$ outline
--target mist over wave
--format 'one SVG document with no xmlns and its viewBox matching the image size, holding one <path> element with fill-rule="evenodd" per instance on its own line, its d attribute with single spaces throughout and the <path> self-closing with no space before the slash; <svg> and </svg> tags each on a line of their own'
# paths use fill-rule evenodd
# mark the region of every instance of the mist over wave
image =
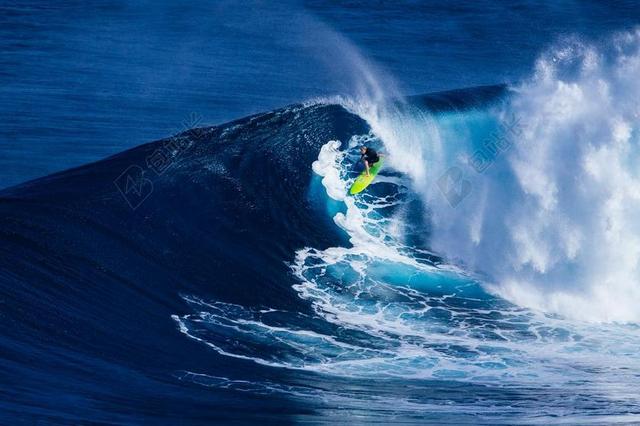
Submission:
<svg viewBox="0 0 640 426">
<path fill-rule="evenodd" d="M 639 149 L 638 129 L 640 85 L 637 80 L 640 70 L 640 31 L 617 34 L 603 44 L 592 44 L 573 38 L 562 40 L 539 57 L 532 77 L 511 88 L 503 99 L 481 108 L 468 107 L 464 110 L 438 111 L 415 107 L 414 101 L 390 102 L 346 101 L 344 105 L 364 118 L 383 142 L 392 166 L 411 177 L 413 188 L 422 198 L 431 219 L 430 248 L 474 273 L 481 273 L 487 287 L 518 304 L 586 321 L 638 321 L 640 238 L 640 183 L 637 169 Z"/>
</svg>

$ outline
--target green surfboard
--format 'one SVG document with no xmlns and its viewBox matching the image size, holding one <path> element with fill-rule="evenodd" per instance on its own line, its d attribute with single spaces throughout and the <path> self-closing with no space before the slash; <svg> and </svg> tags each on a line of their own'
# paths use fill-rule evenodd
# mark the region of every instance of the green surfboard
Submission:
<svg viewBox="0 0 640 426">
<path fill-rule="evenodd" d="M 349 190 L 349 194 L 352 195 L 359 193 L 371 184 L 381 168 L 383 163 L 383 159 L 381 157 L 378 162 L 374 163 L 370 168 L 370 174 L 368 177 L 366 174 L 366 170 L 361 173 L 356 179 L 352 185 Z"/>
</svg>

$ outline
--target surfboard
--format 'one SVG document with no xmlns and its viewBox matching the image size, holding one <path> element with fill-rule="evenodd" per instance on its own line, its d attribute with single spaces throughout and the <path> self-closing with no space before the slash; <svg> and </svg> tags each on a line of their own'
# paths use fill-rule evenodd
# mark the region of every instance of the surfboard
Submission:
<svg viewBox="0 0 640 426">
<path fill-rule="evenodd" d="M 366 170 L 361 173 L 356 179 L 352 185 L 349 190 L 349 194 L 352 195 L 359 193 L 371 184 L 381 168 L 383 164 L 383 158 L 380 158 L 378 162 L 374 163 L 370 168 L 370 174 L 368 177 L 366 174 Z"/>
</svg>

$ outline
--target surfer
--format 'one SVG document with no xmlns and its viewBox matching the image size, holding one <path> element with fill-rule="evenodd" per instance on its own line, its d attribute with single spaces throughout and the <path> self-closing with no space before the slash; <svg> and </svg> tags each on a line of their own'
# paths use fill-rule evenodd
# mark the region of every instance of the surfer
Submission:
<svg viewBox="0 0 640 426">
<path fill-rule="evenodd" d="M 380 159 L 380 157 L 376 151 L 372 148 L 367 147 L 363 145 L 360 147 L 361 159 L 365 166 L 367 176 L 370 176 L 370 168 L 373 164 L 377 163 Z"/>
<path fill-rule="evenodd" d="M 349 189 L 349 194 L 354 195 L 360 193 L 371 184 L 381 168 L 384 160 L 383 155 L 377 153 L 373 148 L 369 148 L 365 146 L 360 146 L 359 148 L 361 155 L 360 160 L 365 164 L 365 170 L 360 173 Z"/>
</svg>

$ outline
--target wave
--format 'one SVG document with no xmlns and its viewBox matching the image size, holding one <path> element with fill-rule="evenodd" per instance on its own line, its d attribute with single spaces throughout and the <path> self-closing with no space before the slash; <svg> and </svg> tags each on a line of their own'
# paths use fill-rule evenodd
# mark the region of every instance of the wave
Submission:
<svg viewBox="0 0 640 426">
<path fill-rule="evenodd" d="M 636 363 L 636 357 L 629 358 L 628 334 L 635 328 L 606 328 L 571 322 L 519 307 L 486 291 L 481 278 L 445 261 L 427 248 L 420 248 L 411 234 L 424 232 L 424 216 L 418 221 L 413 213 L 424 206 L 410 189 L 412 182 L 393 170 L 386 170 L 369 191 L 360 196 L 348 197 L 344 195 L 355 176 L 356 147 L 365 142 L 370 145 L 383 144 L 378 137 L 371 132 L 351 137 L 343 148 L 340 141 L 330 140 L 324 145 L 312 166 L 326 192 L 323 206 L 349 238 L 349 244 L 320 249 L 308 247 L 298 250 L 290 268 L 299 282 L 292 286 L 299 298 L 310 303 L 313 312 L 303 314 L 295 311 L 271 309 L 254 309 L 185 296 L 195 313 L 173 317 L 184 334 L 225 356 L 247 360 L 266 366 L 326 374 L 353 379 L 388 378 L 411 380 L 453 380 L 470 383 L 531 385 L 541 381 L 559 386 L 591 379 L 590 370 L 604 363 L 619 368 Z M 609 379 L 617 383 L 627 381 L 627 376 L 612 373 Z M 344 208 L 337 212 L 331 207 L 338 200 Z"/>
<path fill-rule="evenodd" d="M 632 154 L 635 134 L 629 120 L 634 103 L 620 87 L 635 68 L 634 37 L 628 36 L 626 53 L 598 62 L 581 43 L 558 61 L 540 59 L 537 76 L 518 87 L 490 86 L 401 99 L 364 88 L 360 98 L 337 98 L 284 108 L 214 127 L 192 129 L 167 139 L 144 145 L 98 162 L 0 191 L 0 287 L 3 304 L 0 346 L 8 355 L 2 388 L 6 394 L 19 385 L 20 393 L 2 404 L 6 413 L 28 413 L 35 400 L 51 421 L 154 421 L 156 414 L 137 410 L 136 401 L 144 401 L 175 419 L 230 418 L 222 412 L 230 405 L 268 410 L 283 403 L 292 421 L 310 410 L 334 410 L 338 406 L 372 415 L 414 417 L 427 410 L 449 412 L 453 400 L 459 412 L 451 413 L 451 421 L 468 421 L 480 413 L 487 422 L 499 422 L 502 414 L 535 421 L 541 415 L 578 417 L 585 406 L 596 415 L 633 415 L 639 397 L 631 391 L 638 362 L 638 324 L 594 324 L 593 320 L 633 321 L 633 291 L 596 301 L 599 289 L 622 290 L 632 286 L 634 253 L 633 203 Z M 356 146 L 365 143 L 380 148 L 388 157 L 387 166 L 367 191 L 353 198 L 344 195 L 358 172 Z M 580 395 L 569 414 L 557 397 L 568 392 Z M 564 61 L 582 64 L 576 73 L 562 74 Z M 595 307 L 587 317 L 576 309 L 581 301 Z M 583 107 L 584 98 L 601 95 L 597 104 Z M 390 400 L 398 404 L 395 412 L 386 411 Z M 478 396 L 466 401 L 465 390 Z M 249 412 L 234 415 L 253 420 Z"/>
</svg>

